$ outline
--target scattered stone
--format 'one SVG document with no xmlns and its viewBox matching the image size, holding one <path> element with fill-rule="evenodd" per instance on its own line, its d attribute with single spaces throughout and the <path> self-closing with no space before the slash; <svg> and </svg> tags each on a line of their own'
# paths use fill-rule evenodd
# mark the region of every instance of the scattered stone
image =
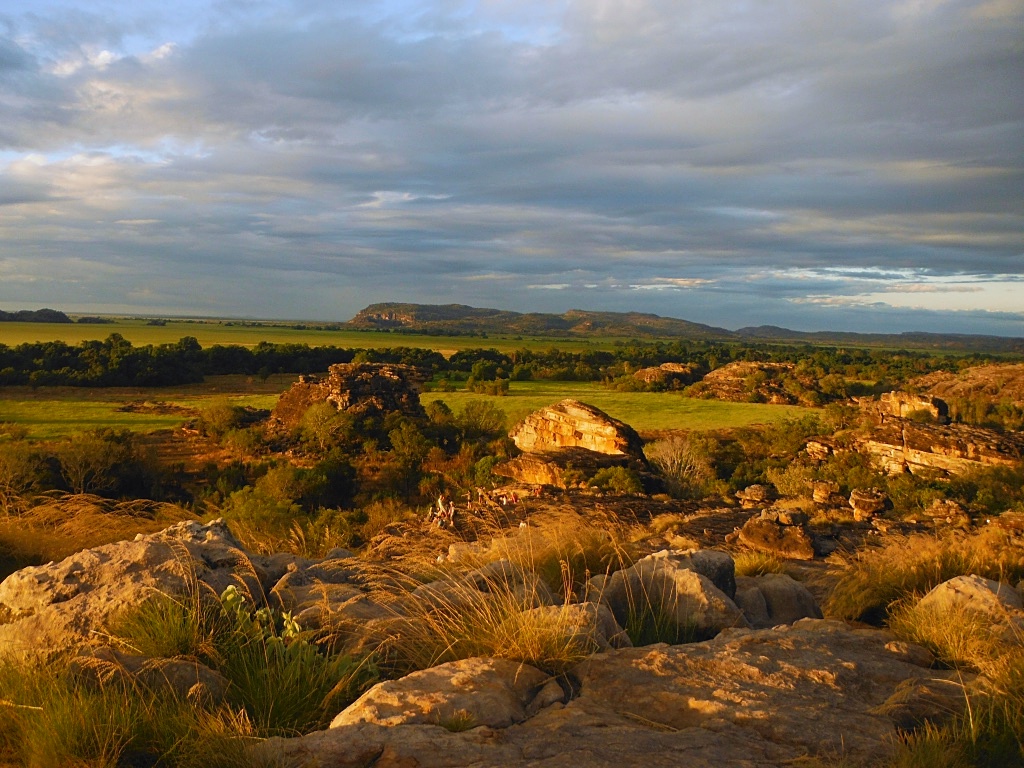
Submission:
<svg viewBox="0 0 1024 768">
<path fill-rule="evenodd" d="M 891 506 L 888 495 L 876 488 L 854 489 L 849 498 L 849 503 L 854 511 L 854 519 L 859 522 L 870 520 L 877 514 Z"/>
<path fill-rule="evenodd" d="M 764 510 L 761 515 L 750 518 L 739 531 L 736 538 L 739 543 L 754 550 L 776 554 L 783 557 L 801 560 L 812 560 L 816 553 L 814 540 L 804 523 L 788 525 L 781 521 L 778 510 Z"/>
<path fill-rule="evenodd" d="M 749 509 L 764 505 L 774 498 L 774 494 L 771 488 L 765 485 L 755 484 L 735 493 L 735 496 L 740 500 L 742 508 Z"/>
<path fill-rule="evenodd" d="M 735 601 L 754 628 L 765 628 L 785 624 L 790 624 L 803 618 L 823 618 L 821 611 L 814 597 L 804 585 L 785 574 L 772 573 L 753 577 L 737 577 L 737 588 Z"/>
</svg>

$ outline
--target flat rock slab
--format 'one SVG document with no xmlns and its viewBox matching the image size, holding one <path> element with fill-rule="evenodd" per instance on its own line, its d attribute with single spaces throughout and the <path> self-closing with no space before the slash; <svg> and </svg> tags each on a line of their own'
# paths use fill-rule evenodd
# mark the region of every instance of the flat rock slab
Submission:
<svg viewBox="0 0 1024 768">
<path fill-rule="evenodd" d="M 481 727 L 458 733 L 433 725 L 410 724 L 389 726 L 371 722 L 344 724 L 296 739 L 271 739 L 260 748 L 282 766 L 362 766 L 417 768 L 540 766 L 566 768 L 638 765 L 660 767 L 782 766 L 806 756 L 842 754 L 856 763 L 878 760 L 889 754 L 898 723 L 921 687 L 906 681 L 937 680 L 942 674 L 918 665 L 929 656 L 879 630 L 852 629 L 840 622 L 804 619 L 790 627 L 767 630 L 729 630 L 713 640 L 687 645 L 621 649 L 592 656 L 577 669 L 578 695 L 566 704 L 555 700 L 528 719 L 501 729 Z M 885 705 L 898 695 L 900 708 Z"/>
</svg>

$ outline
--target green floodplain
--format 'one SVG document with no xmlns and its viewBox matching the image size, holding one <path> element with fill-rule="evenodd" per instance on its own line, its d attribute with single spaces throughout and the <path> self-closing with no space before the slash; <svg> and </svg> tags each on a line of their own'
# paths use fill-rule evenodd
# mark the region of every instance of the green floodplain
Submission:
<svg viewBox="0 0 1024 768">
<path fill-rule="evenodd" d="M 0 391 L 0 421 L 26 428 L 30 439 L 54 439 L 88 430 L 104 428 L 129 429 L 140 432 L 177 428 L 202 408 L 218 400 L 228 400 L 231 404 L 269 410 L 297 377 L 280 373 L 263 382 L 252 376 L 212 376 L 203 384 L 169 388 L 102 388 L 42 387 L 34 391 L 27 387 L 10 387 Z M 498 397 L 467 392 L 424 392 L 420 398 L 425 404 L 438 398 L 458 413 L 472 400 L 490 400 L 507 414 L 509 426 L 536 409 L 573 397 L 595 406 L 644 433 L 674 430 L 722 429 L 777 422 L 811 412 L 808 408 L 754 403 L 739 403 L 690 398 L 671 392 L 618 392 L 592 382 L 512 382 L 507 396 Z"/>
</svg>

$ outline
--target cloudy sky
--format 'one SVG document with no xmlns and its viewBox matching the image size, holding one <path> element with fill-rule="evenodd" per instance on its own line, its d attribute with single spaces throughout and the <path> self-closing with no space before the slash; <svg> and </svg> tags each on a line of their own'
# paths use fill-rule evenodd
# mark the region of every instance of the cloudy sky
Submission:
<svg viewBox="0 0 1024 768">
<path fill-rule="evenodd" d="M 375 301 L 456 302 L 524 311 L 640 310 L 728 327 L 774 324 L 800 329 L 927 330 L 1024 336 L 1024 0 L 433 0 L 132 0 L 0 0 L 0 309 L 53 307 L 72 312 L 159 313 L 341 320 Z"/>
</svg>

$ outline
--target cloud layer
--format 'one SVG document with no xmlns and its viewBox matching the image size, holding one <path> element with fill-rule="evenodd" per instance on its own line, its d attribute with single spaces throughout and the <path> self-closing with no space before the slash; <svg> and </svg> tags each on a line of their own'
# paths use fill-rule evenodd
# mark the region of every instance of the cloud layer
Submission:
<svg viewBox="0 0 1024 768">
<path fill-rule="evenodd" d="M 1024 335 L 1024 47 L 1024 0 L 867 2 L 613 0 L 378 2 L 236 2 L 166 8 L 166 4 L 100 4 L 14 1 L 0 21 L 0 305 L 82 310 L 344 319 L 372 300 L 451 301 L 521 310 L 638 309 L 730 327 L 768 323 L 808 329 L 968 331 Z"/>
</svg>

